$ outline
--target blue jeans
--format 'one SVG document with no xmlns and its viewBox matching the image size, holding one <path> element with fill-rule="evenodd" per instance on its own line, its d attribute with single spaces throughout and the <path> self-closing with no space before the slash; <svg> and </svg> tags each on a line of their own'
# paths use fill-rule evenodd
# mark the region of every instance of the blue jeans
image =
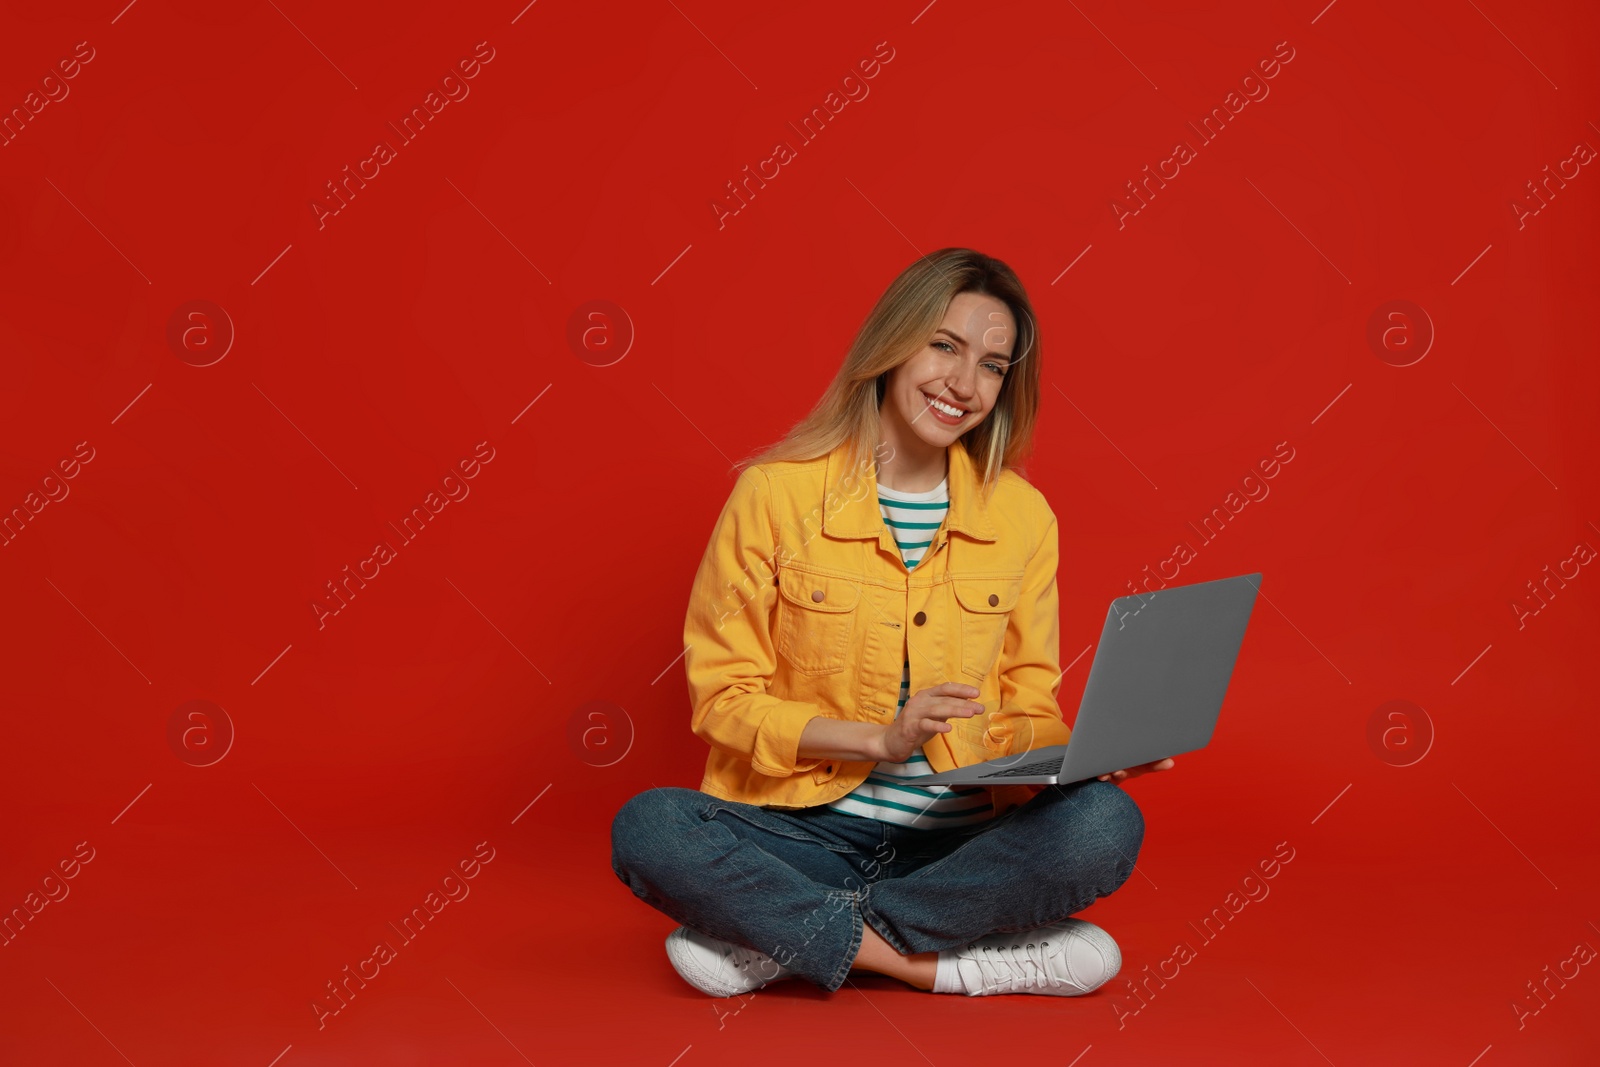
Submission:
<svg viewBox="0 0 1600 1067">
<path fill-rule="evenodd" d="M 1059 922 L 1119 888 L 1131 874 L 1142 843 L 1145 822 L 1135 801 L 1117 784 L 1094 780 L 1046 788 L 1027 803 L 987 822 L 951 828 L 915 829 L 817 806 L 803 809 L 764 808 L 721 799 L 693 789 L 659 786 L 634 795 L 618 812 L 612 824 L 613 870 L 636 896 L 690 929 L 766 953 L 792 972 L 831 992 L 844 985 L 868 924 L 903 956 L 961 946 L 992 933 L 1020 931 Z"/>
</svg>

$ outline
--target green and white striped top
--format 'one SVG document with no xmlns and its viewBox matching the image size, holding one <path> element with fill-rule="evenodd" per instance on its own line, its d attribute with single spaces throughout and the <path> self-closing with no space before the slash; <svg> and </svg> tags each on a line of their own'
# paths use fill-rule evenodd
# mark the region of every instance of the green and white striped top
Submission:
<svg viewBox="0 0 1600 1067">
<path fill-rule="evenodd" d="M 851 792 L 827 805 L 833 810 L 917 828 L 956 826 L 993 819 L 994 809 L 988 790 L 977 786 L 914 786 L 915 778 L 933 773 L 924 753 L 919 750 L 903 763 L 878 762 L 865 781 Z M 947 478 L 931 491 L 916 493 L 902 492 L 878 485 L 878 501 L 886 523 L 893 533 L 907 571 L 917 568 L 949 509 Z M 909 654 L 905 654 L 896 717 L 910 697 Z"/>
</svg>

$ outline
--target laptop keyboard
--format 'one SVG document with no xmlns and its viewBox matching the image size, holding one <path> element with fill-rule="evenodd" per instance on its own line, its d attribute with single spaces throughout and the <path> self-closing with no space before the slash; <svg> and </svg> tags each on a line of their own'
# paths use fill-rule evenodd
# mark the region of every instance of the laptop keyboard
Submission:
<svg viewBox="0 0 1600 1067">
<path fill-rule="evenodd" d="M 1060 770 L 1062 763 L 1062 757 L 1052 757 L 1019 765 L 985 775 L 986 778 L 991 778 L 1048 774 L 1054 774 Z"/>
</svg>

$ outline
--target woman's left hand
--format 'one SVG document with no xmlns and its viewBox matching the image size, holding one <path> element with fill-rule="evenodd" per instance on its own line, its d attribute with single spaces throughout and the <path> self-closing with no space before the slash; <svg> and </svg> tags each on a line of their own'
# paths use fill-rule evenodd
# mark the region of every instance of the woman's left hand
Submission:
<svg viewBox="0 0 1600 1067">
<path fill-rule="evenodd" d="M 1098 780 L 1102 781 L 1111 780 L 1115 783 L 1119 783 L 1128 778 L 1135 777 L 1142 774 L 1171 769 L 1175 762 L 1170 756 L 1159 761 L 1105 774 L 1099 776 Z"/>
</svg>

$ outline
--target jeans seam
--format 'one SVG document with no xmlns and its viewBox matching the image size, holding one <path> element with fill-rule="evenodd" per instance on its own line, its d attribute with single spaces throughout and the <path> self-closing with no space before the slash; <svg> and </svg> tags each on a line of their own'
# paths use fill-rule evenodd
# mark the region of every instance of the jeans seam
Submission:
<svg viewBox="0 0 1600 1067">
<path fill-rule="evenodd" d="M 865 892 L 860 893 L 850 890 L 829 890 L 826 894 L 830 897 L 845 897 L 850 901 L 851 913 L 853 917 L 852 930 L 852 940 L 844 957 L 829 980 L 826 991 L 833 992 L 840 988 L 847 979 L 864 938 L 865 923 L 861 907 L 861 898 Z"/>
<path fill-rule="evenodd" d="M 980 935 L 984 937 L 1005 934 L 1023 933 L 1062 923 L 1090 905 L 1085 905 L 1067 912 L 1059 916 L 1040 923 L 1033 923 L 1020 926 L 1002 927 L 991 931 L 986 935 Z"/>
<path fill-rule="evenodd" d="M 892 930 L 887 933 L 879 929 L 876 924 L 872 924 L 873 931 L 895 950 L 898 954 L 903 956 L 911 954 L 909 948 Z M 870 886 L 860 894 L 859 908 L 863 926 L 867 925 L 866 919 L 869 911 L 876 917 L 876 912 L 872 910 L 869 898 L 872 886 Z"/>
</svg>

